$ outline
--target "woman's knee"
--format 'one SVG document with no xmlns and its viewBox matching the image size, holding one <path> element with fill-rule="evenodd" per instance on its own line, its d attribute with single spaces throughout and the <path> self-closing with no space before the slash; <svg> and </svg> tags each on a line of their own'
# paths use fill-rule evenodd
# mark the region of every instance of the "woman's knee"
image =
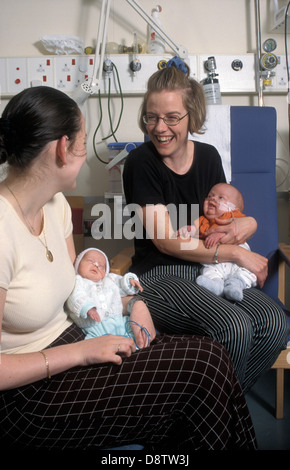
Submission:
<svg viewBox="0 0 290 470">
<path fill-rule="evenodd" d="M 273 300 L 257 289 L 247 289 L 244 294 L 243 309 L 253 325 L 254 333 L 256 336 L 260 336 L 266 339 L 269 338 L 272 342 L 279 338 L 283 341 L 287 336 L 288 328 L 286 315 L 282 307 Z"/>
</svg>

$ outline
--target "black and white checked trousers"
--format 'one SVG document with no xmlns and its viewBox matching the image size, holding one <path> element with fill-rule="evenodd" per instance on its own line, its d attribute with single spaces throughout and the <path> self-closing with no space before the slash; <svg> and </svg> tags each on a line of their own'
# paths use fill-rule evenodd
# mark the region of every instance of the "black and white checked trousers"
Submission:
<svg viewBox="0 0 290 470">
<path fill-rule="evenodd" d="M 144 289 L 141 295 L 146 299 L 156 327 L 159 331 L 171 334 L 192 334 L 203 335 L 214 339 L 224 346 L 229 353 L 233 361 L 237 375 L 244 391 L 248 391 L 260 375 L 271 367 L 280 353 L 286 346 L 288 331 L 285 313 L 275 302 L 257 288 L 245 289 L 243 301 L 235 303 L 211 293 L 194 282 L 198 273 L 198 265 L 192 266 L 160 266 L 153 269 L 139 278 Z"/>
<path fill-rule="evenodd" d="M 124 360 L 121 366 L 111 365 L 98 365 L 90 367 L 78 367 L 56 375 L 49 379 L 0 394 L 0 449 L 62 449 L 83 450 L 102 449 L 131 443 L 140 444 L 154 452 L 181 450 L 206 450 L 237 449 L 250 450 L 256 448 L 255 434 L 244 397 L 230 358 L 224 348 L 210 338 L 165 336 L 156 337 L 150 347 L 139 351 Z M 84 336 L 74 324 L 53 345 L 76 342 Z"/>
</svg>

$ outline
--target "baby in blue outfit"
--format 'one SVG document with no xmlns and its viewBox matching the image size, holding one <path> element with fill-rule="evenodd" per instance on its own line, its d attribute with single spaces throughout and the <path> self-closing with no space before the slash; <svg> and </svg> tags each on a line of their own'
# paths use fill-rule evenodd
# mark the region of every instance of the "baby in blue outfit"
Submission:
<svg viewBox="0 0 290 470">
<path fill-rule="evenodd" d="M 143 290 L 135 273 L 127 273 L 123 276 L 118 275 L 109 272 L 109 262 L 107 256 L 102 251 L 95 248 L 90 248 L 80 253 L 75 262 L 76 280 L 74 289 L 67 301 L 67 306 L 68 312 L 73 321 L 85 332 L 87 338 L 111 334 L 130 337 L 134 338 L 132 324 L 136 325 L 128 315 L 123 315 L 123 306 L 121 298 L 130 295 L 134 296 L 129 302 L 127 309 L 130 315 L 133 305 L 136 300 L 142 300 L 140 297 L 135 295 Z M 142 308 L 145 310 L 144 315 L 148 320 L 149 312 L 146 305 L 143 300 L 142 304 Z M 146 328 L 143 328 L 147 335 L 147 343 L 151 337 Z"/>
</svg>

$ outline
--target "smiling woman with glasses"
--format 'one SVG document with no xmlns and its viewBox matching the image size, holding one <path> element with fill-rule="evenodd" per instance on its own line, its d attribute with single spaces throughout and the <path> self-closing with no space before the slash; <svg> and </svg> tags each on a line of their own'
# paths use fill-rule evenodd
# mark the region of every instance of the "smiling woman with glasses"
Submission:
<svg viewBox="0 0 290 470">
<path fill-rule="evenodd" d="M 140 111 L 139 126 L 149 140 L 132 151 L 126 160 L 123 175 L 126 204 L 134 204 L 142 207 L 143 236 L 135 239 L 135 254 L 131 270 L 137 274 L 144 289 L 141 295 L 145 298 L 157 329 L 162 332 L 183 334 L 188 333 L 207 336 L 217 340 L 226 347 L 232 358 L 240 383 L 245 391 L 253 385 L 260 374 L 270 368 L 283 345 L 285 336 L 285 315 L 281 309 L 257 289 L 247 289 L 244 300 L 236 304 L 202 289 L 195 281 L 199 273 L 200 263 L 233 262 L 252 271 L 257 277 L 259 285 L 263 285 L 267 275 L 267 260 L 259 254 L 245 251 L 239 245 L 241 241 L 251 237 L 256 229 L 256 221 L 250 217 L 240 218 L 212 230 L 227 231 L 220 245 L 206 249 L 203 240 L 182 239 L 173 234 L 183 225 L 191 225 L 193 208 L 196 204 L 202 216 L 203 203 L 211 187 L 218 183 L 226 182 L 220 155 L 213 146 L 194 140 L 194 134 L 203 133 L 206 116 L 206 105 L 202 86 L 192 78 L 186 65 L 176 58 L 167 63 L 167 67 L 150 76 Z"/>
</svg>

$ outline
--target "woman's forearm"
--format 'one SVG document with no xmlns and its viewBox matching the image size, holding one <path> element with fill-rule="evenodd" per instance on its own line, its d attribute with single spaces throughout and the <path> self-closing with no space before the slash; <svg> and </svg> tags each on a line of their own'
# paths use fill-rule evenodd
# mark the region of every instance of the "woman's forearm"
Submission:
<svg viewBox="0 0 290 470">
<path fill-rule="evenodd" d="M 25 385 L 43 379 L 45 379 L 76 366 L 85 366 L 102 363 L 111 363 L 120 365 L 122 361 L 122 356 L 128 357 L 136 350 L 135 345 L 133 340 L 124 336 L 104 335 L 104 336 L 83 340 L 72 344 L 68 344 L 44 350 L 44 355 L 40 352 L 36 352 L 24 354 L 2 354 L 0 366 L 0 390 L 5 390 Z"/>
<path fill-rule="evenodd" d="M 215 245 L 209 248 L 206 248 L 203 241 L 198 239 L 181 239 L 180 238 L 173 240 L 163 240 L 159 242 L 157 247 L 161 252 L 170 256 L 173 256 L 182 260 L 188 261 L 196 263 L 209 264 L 217 262 L 232 262 L 242 266 L 243 264 L 243 255 L 245 250 L 237 245 Z M 216 257 L 217 251 L 218 249 L 218 257 Z"/>
<path fill-rule="evenodd" d="M 80 364 L 80 357 L 78 350 L 77 343 L 70 345 L 60 346 L 42 351 L 44 353 L 38 352 L 19 354 L 1 354 L 0 375 L 0 389 L 3 390 L 10 389 L 32 383 L 39 380 L 44 379 L 78 365 Z"/>
</svg>

